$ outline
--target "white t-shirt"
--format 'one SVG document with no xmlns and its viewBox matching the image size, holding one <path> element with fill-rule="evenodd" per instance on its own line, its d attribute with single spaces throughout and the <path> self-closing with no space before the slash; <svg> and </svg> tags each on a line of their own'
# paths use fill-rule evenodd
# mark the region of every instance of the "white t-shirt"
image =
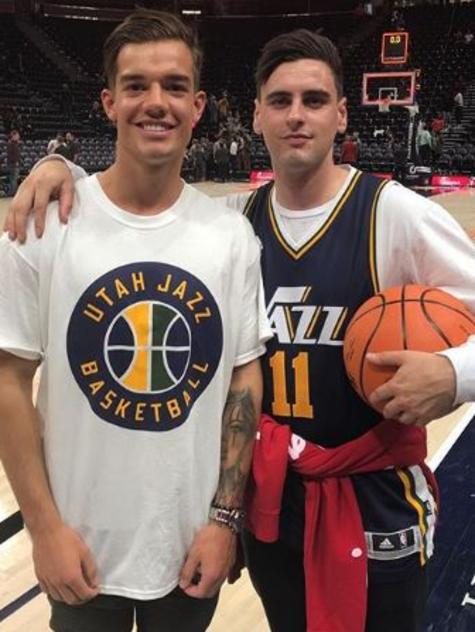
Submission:
<svg viewBox="0 0 475 632">
<path fill-rule="evenodd" d="M 105 195 L 95 175 L 78 182 L 72 218 L 66 227 L 57 222 L 57 209 L 52 210 L 44 238 L 36 240 L 31 225 L 25 246 L 0 239 L 0 348 L 20 356 L 43 361 L 38 400 L 46 462 L 53 495 L 63 520 L 83 536 L 99 567 L 100 592 L 140 599 L 154 599 L 169 593 L 178 583 L 179 573 L 196 532 L 207 522 L 209 507 L 218 485 L 222 415 L 233 369 L 262 355 L 269 331 L 263 303 L 259 261 L 260 247 L 246 218 L 186 185 L 174 206 L 154 216 L 138 216 L 118 208 Z"/>
<path fill-rule="evenodd" d="M 461 299 L 475 314 L 475 246 L 460 226 L 444 208 L 430 200 L 394 182 L 383 188 L 378 203 L 376 218 L 376 259 L 379 284 L 382 290 L 398 285 L 413 283 L 441 288 Z M 325 222 L 339 200 L 355 170 L 351 167 L 342 167 L 349 170 L 348 176 L 335 198 L 320 207 L 304 211 L 294 211 L 278 205 L 274 208 L 282 233 L 293 247 L 296 241 L 307 241 Z M 457 376 L 456 403 L 475 401 L 475 336 L 471 336 L 464 345 L 442 352 L 451 361 Z M 251 193 L 247 192 L 228 195 L 220 199 L 232 208 L 243 210 Z"/>
<path fill-rule="evenodd" d="M 272 189 L 272 203 L 279 228 L 286 240 L 293 248 L 298 249 L 302 245 L 314 234 L 316 225 L 320 225 L 320 219 L 324 217 L 326 218 L 336 204 L 342 194 L 347 188 L 354 172 L 349 172 L 343 184 L 335 197 L 320 206 L 309 209 L 301 210 L 294 210 L 288 209 L 283 206 L 277 201 L 276 196 L 275 188 Z"/>
</svg>

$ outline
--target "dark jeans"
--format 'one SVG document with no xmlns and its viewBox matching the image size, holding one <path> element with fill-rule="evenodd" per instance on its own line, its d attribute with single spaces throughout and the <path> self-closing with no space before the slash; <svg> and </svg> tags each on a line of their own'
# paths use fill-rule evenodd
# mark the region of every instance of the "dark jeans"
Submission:
<svg viewBox="0 0 475 632">
<path fill-rule="evenodd" d="M 305 593 L 305 585 L 302 554 L 281 542 L 271 544 L 259 542 L 247 532 L 244 537 L 246 560 L 252 582 L 263 604 L 272 632 L 306 632 Z M 427 590 L 425 568 L 420 568 L 415 574 L 402 580 L 380 583 L 369 580 L 368 591 L 367 616 L 365 632 L 422 632 Z M 336 530 L 335 537 L 339 537 Z"/>
<path fill-rule="evenodd" d="M 51 600 L 52 614 L 49 627 L 56 632 L 132 632 L 135 619 L 138 632 L 205 632 L 210 623 L 217 605 L 218 595 L 209 599 L 196 599 L 188 596 L 178 587 L 163 598 L 144 601 L 115 596 L 101 595 L 82 605 L 72 606 Z"/>
<path fill-rule="evenodd" d="M 8 195 L 13 197 L 17 190 L 18 186 L 18 182 L 20 174 L 20 167 L 17 165 L 9 165 L 8 168 Z"/>
<path fill-rule="evenodd" d="M 419 153 L 420 161 L 423 165 L 427 166 L 431 164 L 432 154 L 430 146 L 428 144 L 424 145 L 419 146 Z"/>
<path fill-rule="evenodd" d="M 228 162 L 222 163 L 224 162 L 217 162 L 216 165 L 217 175 L 217 179 L 222 181 L 223 182 L 227 181 L 229 178 L 229 164 Z"/>
</svg>

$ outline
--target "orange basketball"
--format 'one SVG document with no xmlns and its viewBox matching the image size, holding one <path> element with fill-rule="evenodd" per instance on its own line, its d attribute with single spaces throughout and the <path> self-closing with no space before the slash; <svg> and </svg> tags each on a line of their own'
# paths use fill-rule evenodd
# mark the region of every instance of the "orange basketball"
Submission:
<svg viewBox="0 0 475 632">
<path fill-rule="evenodd" d="M 345 336 L 343 352 L 346 371 L 352 385 L 361 397 L 367 402 L 372 391 L 392 377 L 396 369 L 391 367 L 379 367 L 365 360 L 366 353 L 399 350 L 409 350 L 434 352 L 462 344 L 470 335 L 475 334 L 475 317 L 461 301 L 440 289 L 415 285 L 406 285 L 388 289 L 372 297 L 359 307 L 348 326 Z M 377 409 L 382 411 L 384 403 Z"/>
</svg>

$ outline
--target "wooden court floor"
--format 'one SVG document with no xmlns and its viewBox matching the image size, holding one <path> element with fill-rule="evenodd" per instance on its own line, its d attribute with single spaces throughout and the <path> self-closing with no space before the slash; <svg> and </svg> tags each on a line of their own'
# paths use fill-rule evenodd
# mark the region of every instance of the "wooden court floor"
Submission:
<svg viewBox="0 0 475 632">
<path fill-rule="evenodd" d="M 225 585 L 222 590 L 217 611 L 208 632 L 269 632 L 260 603 L 254 592 L 246 574 L 233 586 Z M 0 610 L 12 602 L 34 586 L 36 582 L 30 557 L 30 543 L 24 530 L 0 545 Z M 428 430 L 428 449 L 431 465 L 436 466 L 444 456 L 470 418 L 475 414 L 475 405 L 467 404 L 448 416 L 431 423 Z M 39 595 L 20 608 L 13 614 L 0 623 L 1 632 L 48 632 L 48 605 L 44 595 Z M 446 208 L 457 219 L 475 241 L 475 189 L 438 195 L 433 198 Z M 0 522 L 15 512 L 18 508 L 3 471 L 0 465 Z M 231 191 L 246 190 L 249 186 L 245 184 L 233 184 L 203 183 L 197 187 L 213 196 L 226 194 Z M 3 225 L 4 218 L 8 201 L 3 198 L 0 202 L 0 226 Z"/>
</svg>

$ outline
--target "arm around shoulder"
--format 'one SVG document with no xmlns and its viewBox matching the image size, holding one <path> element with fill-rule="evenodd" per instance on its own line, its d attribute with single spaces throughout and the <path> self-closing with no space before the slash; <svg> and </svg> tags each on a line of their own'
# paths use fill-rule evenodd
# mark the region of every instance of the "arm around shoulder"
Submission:
<svg viewBox="0 0 475 632">
<path fill-rule="evenodd" d="M 66 223 L 72 207 L 74 196 L 74 182 L 87 175 L 84 170 L 58 155 L 50 155 L 39 161 L 29 175 L 20 186 L 8 209 L 4 229 L 8 232 L 11 239 L 18 239 L 22 244 L 26 239 L 26 228 L 30 214 L 34 214 L 36 236 L 41 237 L 44 231 L 46 214 L 48 203 L 54 199 L 59 199 L 59 217 L 62 222 Z"/>
</svg>

